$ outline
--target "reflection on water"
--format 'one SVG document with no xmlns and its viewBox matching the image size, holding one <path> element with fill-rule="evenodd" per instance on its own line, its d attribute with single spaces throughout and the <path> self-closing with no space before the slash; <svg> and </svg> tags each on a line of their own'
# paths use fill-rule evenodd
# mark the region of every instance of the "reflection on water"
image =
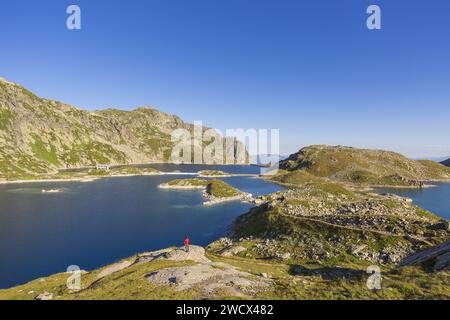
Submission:
<svg viewBox="0 0 450 320">
<path fill-rule="evenodd" d="M 237 216 L 246 212 L 252 205 L 247 203 L 237 202 L 226 203 L 219 206 L 202 206 L 204 199 L 200 190 L 181 191 L 158 189 L 159 184 L 170 180 L 175 177 L 162 175 L 99 179 L 88 183 L 76 182 L 37 182 L 18 185 L 0 185 L 0 288 L 10 287 L 43 276 L 63 271 L 70 265 L 77 265 L 84 269 L 93 269 L 139 252 L 158 249 L 174 245 L 181 245 L 185 234 L 190 236 L 194 244 L 205 245 L 221 236 L 225 235 L 229 226 Z M 280 190 L 278 186 L 263 180 L 250 177 L 231 177 L 224 179 L 230 184 L 256 196 Z M 221 169 L 228 172 L 253 173 L 258 172 L 259 168 L 247 166 L 229 166 Z M 165 165 L 158 168 L 196 172 L 205 168 L 200 166 L 179 168 Z M 42 189 L 49 190 L 62 190 L 57 193 L 43 193 Z"/>
</svg>

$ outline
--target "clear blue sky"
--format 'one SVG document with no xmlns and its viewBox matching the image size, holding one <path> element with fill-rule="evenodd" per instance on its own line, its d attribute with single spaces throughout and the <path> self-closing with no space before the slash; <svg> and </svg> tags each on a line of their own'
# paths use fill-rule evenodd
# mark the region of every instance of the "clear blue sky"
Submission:
<svg viewBox="0 0 450 320">
<path fill-rule="evenodd" d="M 319 143 L 374 147 L 396 150 L 413 157 L 436 157 L 450 155 L 450 1 L 446 0 L 348 0 L 344 1 L 326 0 L 148 0 L 110 1 L 103 0 L 43 1 L 2 1 L 0 8 L 0 76 L 21 84 L 43 97 L 53 98 L 87 109 L 113 107 L 129 109 L 144 105 L 151 105 L 161 110 L 179 115 L 187 121 L 202 120 L 204 124 L 221 129 L 230 128 L 280 128 L 282 153 L 290 153 L 305 145 Z M 66 30 L 66 7 L 71 4 L 80 5 L 82 12 L 82 31 Z M 382 31 L 371 31 L 366 28 L 366 8 L 371 4 L 378 4 L 382 10 Z"/>
</svg>

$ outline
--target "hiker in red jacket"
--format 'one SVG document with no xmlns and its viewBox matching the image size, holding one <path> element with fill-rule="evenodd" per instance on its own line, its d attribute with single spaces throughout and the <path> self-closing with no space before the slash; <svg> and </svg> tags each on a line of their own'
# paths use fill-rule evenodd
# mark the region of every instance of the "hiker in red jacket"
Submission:
<svg viewBox="0 0 450 320">
<path fill-rule="evenodd" d="M 188 252 L 189 252 L 189 250 L 190 240 L 188 236 L 186 235 L 184 239 L 184 243 L 185 251 Z"/>
</svg>

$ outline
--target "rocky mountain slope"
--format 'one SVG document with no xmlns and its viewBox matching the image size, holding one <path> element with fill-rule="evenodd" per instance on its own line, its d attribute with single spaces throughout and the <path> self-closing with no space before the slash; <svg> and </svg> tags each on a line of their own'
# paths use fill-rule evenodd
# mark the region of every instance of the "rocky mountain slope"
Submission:
<svg viewBox="0 0 450 320">
<path fill-rule="evenodd" d="M 450 169 L 438 163 L 427 160 L 411 160 L 397 153 L 379 150 L 359 149 L 350 147 L 338 146 L 313 145 L 302 149 L 298 152 L 291 155 L 286 159 L 280 162 L 280 168 L 288 171 L 303 170 L 316 176 L 321 177 L 325 177 L 340 181 L 358 184 L 375 185 L 418 186 L 422 186 L 425 181 L 435 181 L 450 180 Z"/>
<path fill-rule="evenodd" d="M 165 113 L 149 107 L 142 107 L 132 111 L 110 109 L 93 112 L 88 112 L 60 102 L 41 98 L 19 85 L 0 79 L 0 179 L 26 179 L 40 174 L 52 172 L 62 168 L 72 168 L 94 165 L 98 163 L 119 164 L 159 162 L 169 161 L 173 145 L 171 141 L 171 133 L 174 129 L 181 128 L 192 130 L 193 126 L 182 121 L 179 117 Z"/>
<path fill-rule="evenodd" d="M 333 183 L 321 183 L 309 182 L 289 190 L 278 192 L 261 198 L 263 203 L 246 214 L 238 217 L 232 229 L 235 244 L 246 248 L 249 256 L 261 259 L 271 259 L 331 262 L 332 261 L 381 264 L 397 264 L 404 258 L 413 253 L 441 243 L 449 238 L 449 228 L 433 214 L 413 205 L 408 200 L 391 195 L 380 195 L 351 191 Z"/>
</svg>

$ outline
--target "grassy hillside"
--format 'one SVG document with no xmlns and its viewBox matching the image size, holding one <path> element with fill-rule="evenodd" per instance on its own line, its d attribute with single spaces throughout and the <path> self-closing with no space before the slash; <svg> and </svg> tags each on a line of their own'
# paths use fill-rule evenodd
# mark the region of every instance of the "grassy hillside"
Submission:
<svg viewBox="0 0 450 320">
<path fill-rule="evenodd" d="M 234 197 L 239 196 L 242 192 L 239 190 L 220 180 L 211 180 L 206 187 L 206 193 L 207 193 L 211 196 L 217 198 L 223 198 Z"/>
<path fill-rule="evenodd" d="M 450 168 L 434 162 L 425 160 L 419 161 L 411 160 L 397 153 L 378 150 L 359 149 L 355 148 L 339 146 L 329 146 L 316 145 L 304 148 L 280 162 L 280 168 L 288 171 L 303 170 L 315 176 L 321 177 L 325 177 L 336 180 L 358 184 L 371 185 L 421 186 L 423 181 L 450 180 Z"/>
<path fill-rule="evenodd" d="M 203 263 L 193 260 L 195 257 L 186 256 L 179 259 L 162 258 L 150 261 L 138 257 L 150 254 L 146 253 L 123 260 L 115 265 L 119 265 L 129 260 L 132 264 L 112 273 L 107 272 L 113 265 L 108 266 L 83 274 L 81 280 L 81 290 L 74 291 L 67 288 L 66 283 L 71 274 L 61 273 L 39 279 L 23 285 L 0 291 L 0 299 L 19 300 L 31 300 L 46 292 L 54 300 L 102 299 L 100 300 L 125 299 L 139 300 L 160 299 L 450 299 L 450 290 L 447 284 L 450 280 L 449 274 L 445 272 L 433 273 L 422 267 L 405 267 L 397 269 L 382 266 L 382 288 L 378 290 L 369 290 L 366 285 L 368 277 L 366 267 L 344 262 L 337 266 L 289 261 L 266 260 L 244 257 L 245 251 L 239 255 L 226 256 L 220 252 L 218 243 L 209 246 L 205 258 L 209 260 L 210 267 L 206 268 Z M 170 284 L 161 284 L 150 281 L 152 276 L 164 275 L 171 270 L 191 272 L 197 267 L 203 267 L 200 278 L 187 281 L 183 276 Z M 226 274 L 218 278 L 216 274 Z M 268 283 L 264 286 L 257 286 L 262 283 Z"/>
</svg>

